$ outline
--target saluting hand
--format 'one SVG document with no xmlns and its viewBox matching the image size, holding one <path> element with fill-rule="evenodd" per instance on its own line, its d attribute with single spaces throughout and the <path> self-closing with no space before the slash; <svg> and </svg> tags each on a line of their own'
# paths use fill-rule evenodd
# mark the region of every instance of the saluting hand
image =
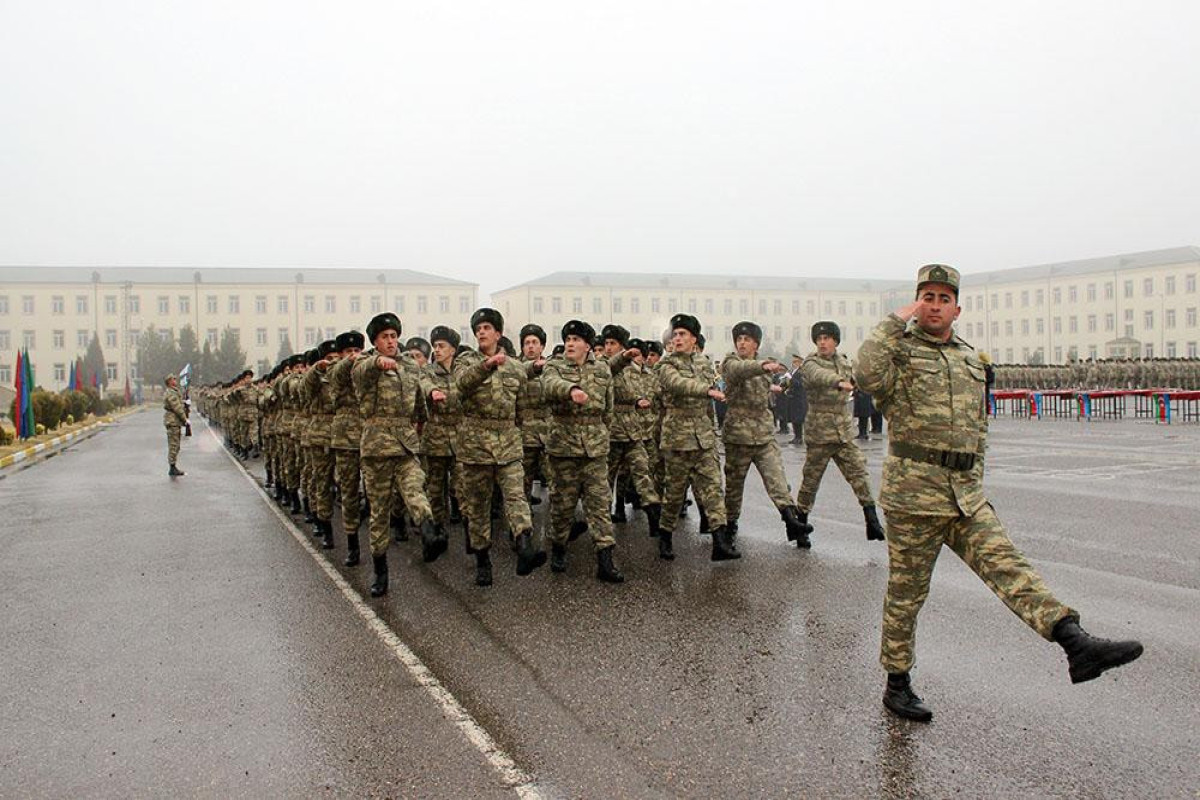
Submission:
<svg viewBox="0 0 1200 800">
<path fill-rule="evenodd" d="M 441 403 L 447 401 L 447 395 L 441 389 L 435 389 L 431 391 L 430 396 L 431 400 L 436 403 Z"/>
<path fill-rule="evenodd" d="M 570 397 L 572 401 L 579 405 L 584 405 L 589 401 L 589 396 L 583 389 L 576 387 L 571 389 Z"/>
<path fill-rule="evenodd" d="M 377 365 L 379 369 L 384 371 L 395 370 L 398 368 L 398 364 L 396 360 L 390 357 L 380 355 L 377 360 Z"/>
<path fill-rule="evenodd" d="M 505 351 L 500 351 L 489 357 L 484 362 L 485 369 L 493 370 L 507 362 L 507 355 Z"/>
<path fill-rule="evenodd" d="M 636 407 L 640 409 L 645 409 L 650 408 L 651 404 L 649 400 L 645 398 L 639 398 L 636 402 Z"/>
<path fill-rule="evenodd" d="M 914 317 L 918 309 L 922 304 L 922 300 L 918 299 L 894 312 L 897 316 L 906 322 Z"/>
</svg>

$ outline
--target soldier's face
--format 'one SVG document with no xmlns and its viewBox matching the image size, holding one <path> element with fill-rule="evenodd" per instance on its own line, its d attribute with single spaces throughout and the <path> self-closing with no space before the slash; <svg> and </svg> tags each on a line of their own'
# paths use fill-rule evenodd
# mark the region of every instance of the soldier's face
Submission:
<svg viewBox="0 0 1200 800">
<path fill-rule="evenodd" d="M 526 359 L 535 360 L 540 359 L 544 350 L 544 346 L 538 336 L 531 334 L 525 337 L 522 343 L 522 351 Z"/>
<path fill-rule="evenodd" d="M 381 355 L 388 357 L 393 358 L 399 353 L 400 343 L 400 333 L 393 329 L 385 329 L 376 336 L 373 342 L 376 349 Z"/>
<path fill-rule="evenodd" d="M 935 337 L 948 339 L 953 325 L 962 311 L 957 302 L 957 297 L 952 287 L 944 284 L 931 283 L 922 286 L 918 293 L 920 304 L 916 309 L 915 316 L 918 326 L 927 333 Z"/>
<path fill-rule="evenodd" d="M 346 347 L 341 352 L 341 358 L 346 359 L 350 359 L 354 358 L 362 352 L 362 348 L 354 347 Z"/>
<path fill-rule="evenodd" d="M 651 351 L 646 358 L 646 364 L 653 365 L 657 363 L 661 360 L 661 355 L 656 351 Z"/>
<path fill-rule="evenodd" d="M 604 355 L 611 357 L 616 355 L 621 352 L 622 347 L 619 341 L 610 338 L 603 341 L 603 351 Z"/>
<path fill-rule="evenodd" d="M 823 357 L 829 357 L 836 353 L 837 345 L 837 341 L 831 336 L 827 334 L 822 334 L 817 337 L 815 344 L 817 348 L 818 354 Z"/>
<path fill-rule="evenodd" d="M 735 338 L 735 347 L 736 351 L 741 358 L 752 359 L 756 357 L 759 345 L 757 341 L 749 335 L 741 334 Z"/>
<path fill-rule="evenodd" d="M 432 351 L 436 362 L 447 367 L 452 360 L 456 349 L 448 342 L 439 340 L 432 343 Z"/>
<path fill-rule="evenodd" d="M 474 331 L 480 350 L 486 353 L 494 353 L 498 344 L 500 334 L 490 322 L 482 322 L 477 325 Z"/>
<path fill-rule="evenodd" d="M 422 351 L 417 348 L 415 348 L 407 352 L 414 358 L 418 365 L 422 367 L 428 364 L 428 360 Z"/>
<path fill-rule="evenodd" d="M 564 345 L 564 354 L 567 359 L 578 364 L 584 362 L 591 349 L 589 342 L 581 337 L 574 335 L 568 335 L 565 340 Z"/>
<path fill-rule="evenodd" d="M 696 345 L 697 339 L 689 330 L 682 328 L 675 328 L 672 333 L 671 343 L 673 352 L 679 352 L 689 354 L 693 352 Z"/>
</svg>

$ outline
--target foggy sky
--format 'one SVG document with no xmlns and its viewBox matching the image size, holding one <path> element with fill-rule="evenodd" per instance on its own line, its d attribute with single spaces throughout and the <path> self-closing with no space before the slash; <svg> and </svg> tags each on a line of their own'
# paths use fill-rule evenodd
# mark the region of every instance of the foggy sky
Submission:
<svg viewBox="0 0 1200 800">
<path fill-rule="evenodd" d="M 0 263 L 12 265 L 335 266 L 411 268 L 478 282 L 484 295 L 555 270 L 687 272 L 906 278 L 933 259 L 974 271 L 1200 243 L 1200 5 L 1194 2 L 822 3 L 772 2 L 346 2 L 0 2 Z"/>
</svg>

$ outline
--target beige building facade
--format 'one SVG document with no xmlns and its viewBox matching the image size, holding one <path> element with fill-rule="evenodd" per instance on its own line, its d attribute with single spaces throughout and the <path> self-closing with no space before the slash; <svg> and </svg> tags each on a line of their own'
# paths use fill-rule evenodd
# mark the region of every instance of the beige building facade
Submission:
<svg viewBox="0 0 1200 800">
<path fill-rule="evenodd" d="M 455 325 L 466 337 L 470 312 L 478 305 L 478 285 L 409 270 L 315 269 L 7 267 L 0 267 L 0 385 L 12 385 L 17 352 L 27 347 L 35 368 L 37 385 L 56 390 L 65 388 L 73 361 L 84 356 L 94 333 L 104 353 L 109 387 L 124 386 L 126 375 L 137 384 L 137 345 L 140 335 L 152 325 L 157 331 L 177 334 L 188 324 L 196 332 L 201 350 L 207 341 L 215 351 L 226 326 L 236 331 L 248 365 L 275 364 L 282 346 L 298 353 L 347 329 L 363 330 L 371 317 L 383 311 L 395 311 L 404 324 L 404 336 L 425 335 L 437 324 Z"/>
</svg>

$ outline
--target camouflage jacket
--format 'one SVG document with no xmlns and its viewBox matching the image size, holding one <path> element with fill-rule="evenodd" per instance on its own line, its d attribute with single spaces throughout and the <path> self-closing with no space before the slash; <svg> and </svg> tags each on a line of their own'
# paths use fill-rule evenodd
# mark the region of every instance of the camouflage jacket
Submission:
<svg viewBox="0 0 1200 800">
<path fill-rule="evenodd" d="M 525 368 L 527 379 L 519 408 L 519 418 L 524 448 L 541 449 L 546 447 L 549 437 L 551 425 L 551 412 L 547 404 L 541 380 L 541 370 L 534 362 L 522 358 L 520 363 Z"/>
<path fill-rule="evenodd" d="M 238 401 L 238 409 L 237 413 L 240 420 L 247 422 L 255 422 L 259 419 L 258 398 L 260 390 L 257 385 L 252 383 L 242 386 L 237 395 Z"/>
<path fill-rule="evenodd" d="M 804 439 L 807 444 L 828 444 L 850 442 L 853 438 L 852 393 L 838 388 L 837 384 L 842 381 L 853 382 L 854 374 L 849 361 L 844 355 L 836 352 L 832 358 L 824 358 L 815 353 L 806 357 L 800 369 L 807 396 L 808 408 L 804 426 Z"/>
<path fill-rule="evenodd" d="M 610 444 L 608 424 L 613 414 L 614 381 L 608 364 L 589 353 L 584 363 L 580 365 L 561 357 L 554 358 L 545 364 L 542 379 L 546 396 L 550 402 L 554 417 L 547 449 L 549 455 L 557 457 L 595 458 L 608 456 Z M 572 388 L 581 388 L 588 396 L 587 402 L 581 406 L 570 399 Z"/>
<path fill-rule="evenodd" d="M 703 354 L 673 353 L 659 362 L 658 369 L 664 412 L 660 445 L 662 449 L 687 451 L 714 448 L 716 444 L 716 436 L 713 424 L 711 399 L 707 392 L 714 387 L 716 376 L 711 360 Z"/>
<path fill-rule="evenodd" d="M 282 410 L 279 423 L 277 427 L 282 434 L 291 437 L 294 441 L 299 442 L 300 427 L 302 423 L 299 413 L 300 398 L 298 396 L 298 383 L 303 377 L 301 373 L 293 372 L 282 377 L 279 382 L 278 388 Z"/>
<path fill-rule="evenodd" d="M 163 402 L 164 412 L 164 427 L 171 429 L 177 429 L 186 424 L 187 420 L 186 412 L 182 397 L 178 389 L 167 387 L 164 393 Z"/>
<path fill-rule="evenodd" d="M 420 441 L 416 426 L 426 418 L 426 403 L 420 369 L 414 359 L 406 353 L 396 355 L 397 368 L 384 371 L 379 368 L 378 361 L 383 356 L 373 353 L 357 357 L 351 368 L 351 377 L 362 420 L 362 432 L 359 449 L 362 457 L 395 457 L 420 453 Z"/>
<path fill-rule="evenodd" d="M 726 356 L 721 365 L 721 373 L 726 383 L 727 410 L 723 426 L 723 439 L 726 444 L 745 445 L 762 445 L 773 441 L 773 416 L 768 404 L 770 396 L 771 375 L 764 370 L 765 360 L 741 358 L 735 351 Z"/>
<path fill-rule="evenodd" d="M 275 387 L 278 377 L 270 381 L 262 387 L 257 400 L 262 422 L 262 433 L 265 436 L 276 434 L 278 416 L 278 397 Z"/>
<path fill-rule="evenodd" d="M 661 387 L 656 367 L 644 365 L 642 370 L 643 392 L 651 404 L 647 409 L 638 409 L 638 415 L 642 422 L 645 433 L 645 439 L 652 440 L 656 443 L 660 441 L 663 411 Z"/>
<path fill-rule="evenodd" d="M 310 415 L 309 432 L 309 442 L 311 446 L 329 447 L 331 443 L 332 428 L 334 420 L 335 400 L 332 386 L 329 381 L 329 371 L 332 367 L 322 370 L 314 365 L 305 374 L 301 386 L 302 393 L 307 402 L 307 407 Z"/>
<path fill-rule="evenodd" d="M 523 396 L 527 378 L 525 366 L 512 357 L 492 371 L 484 367 L 485 357 L 476 350 L 462 351 L 455 361 L 452 376 L 460 400 L 463 417 L 457 440 L 456 456 L 460 462 L 468 464 L 508 464 L 522 459 L 523 453 L 522 437 L 516 421 L 519 402 Z"/>
<path fill-rule="evenodd" d="M 362 425 L 360 411 L 354 389 L 352 371 L 355 359 L 343 358 L 331 366 L 326 376 L 333 396 L 334 416 L 331 428 L 331 447 L 340 450 L 359 450 L 362 434 Z"/>
<path fill-rule="evenodd" d="M 861 347 L 856 372 L 859 386 L 872 394 L 876 406 L 890 421 L 889 441 L 933 450 L 977 454 L 974 468 L 964 471 L 890 454 L 885 459 L 879 504 L 886 510 L 905 514 L 946 517 L 975 514 L 987 501 L 982 488 L 983 460 L 987 424 L 984 365 L 971 347 L 955 335 L 947 342 L 939 341 L 892 314 L 880 323 Z"/>
<path fill-rule="evenodd" d="M 634 362 L 623 353 L 610 359 L 600 359 L 606 362 L 613 378 L 613 404 L 612 421 L 610 425 L 610 440 L 615 441 L 641 441 L 648 438 L 644 417 L 637 408 L 637 402 L 644 399 L 648 400 L 648 385 L 642 366 Z"/>
<path fill-rule="evenodd" d="M 421 443 L 423 453 L 428 456 L 453 457 L 456 451 L 455 442 L 462 419 L 460 404 L 457 390 L 454 386 L 451 372 L 433 360 L 422 369 L 431 388 L 440 390 L 447 395 L 447 399 L 440 403 L 430 402 L 430 418 L 422 430 Z"/>
</svg>

